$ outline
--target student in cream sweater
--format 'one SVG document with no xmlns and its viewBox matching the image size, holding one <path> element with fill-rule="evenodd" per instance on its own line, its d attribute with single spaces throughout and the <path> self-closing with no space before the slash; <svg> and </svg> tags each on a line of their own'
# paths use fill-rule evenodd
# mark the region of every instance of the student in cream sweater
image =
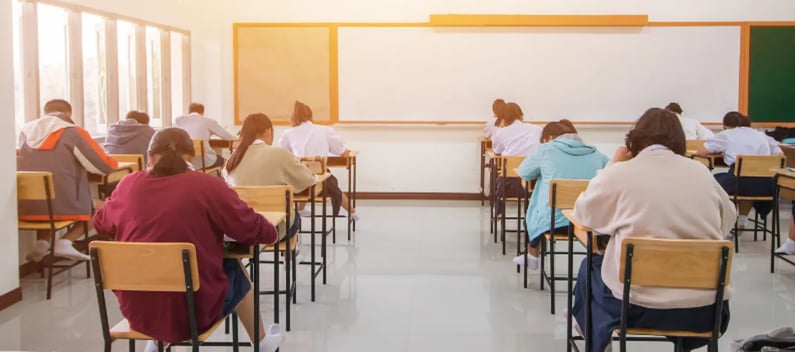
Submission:
<svg viewBox="0 0 795 352">
<path fill-rule="evenodd" d="M 678 239 L 722 240 L 733 226 L 736 214 L 734 205 L 707 168 L 697 162 L 685 157 L 685 137 L 679 121 L 673 113 L 654 107 L 645 113 L 626 137 L 627 146 L 618 150 L 612 164 L 596 175 L 575 203 L 575 212 L 585 226 L 593 228 L 597 233 L 609 235 L 610 239 L 603 256 L 596 255 L 593 262 L 592 288 L 593 350 L 588 352 L 602 352 L 609 345 L 614 328 L 619 328 L 623 287 L 619 277 L 619 272 L 622 240 L 628 237 Z M 632 287 L 629 327 L 666 330 L 711 331 L 715 307 L 715 292 L 711 290 Z M 576 281 L 573 313 L 580 326 L 584 326 L 585 312 L 585 279 Z M 733 291 L 730 285 L 725 292 L 722 332 L 727 329 L 729 317 L 728 301 Z M 705 339 L 687 338 L 684 350 L 690 350 L 707 343 Z M 578 277 L 585 278 L 587 268 L 583 260 Z"/>
</svg>

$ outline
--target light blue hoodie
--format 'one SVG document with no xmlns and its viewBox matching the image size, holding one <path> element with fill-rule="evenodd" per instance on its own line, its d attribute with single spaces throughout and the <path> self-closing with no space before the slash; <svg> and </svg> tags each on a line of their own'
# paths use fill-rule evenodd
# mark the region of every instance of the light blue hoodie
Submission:
<svg viewBox="0 0 795 352">
<path fill-rule="evenodd" d="M 592 179 L 598 170 L 604 168 L 609 161 L 608 157 L 601 153 L 593 146 L 584 144 L 577 134 L 564 134 L 550 142 L 539 145 L 535 151 L 523 161 L 518 170 L 519 177 L 527 181 L 538 179 L 533 190 L 526 216 L 526 220 L 528 235 L 531 240 L 550 230 L 551 210 L 549 203 L 549 183 L 551 179 Z M 560 210 L 556 210 L 555 228 L 568 226 L 569 222 L 562 214 Z"/>
</svg>

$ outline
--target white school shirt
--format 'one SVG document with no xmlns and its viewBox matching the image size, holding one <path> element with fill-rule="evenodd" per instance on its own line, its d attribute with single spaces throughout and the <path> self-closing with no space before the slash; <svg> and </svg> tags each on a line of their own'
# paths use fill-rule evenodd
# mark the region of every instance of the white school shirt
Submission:
<svg viewBox="0 0 795 352">
<path fill-rule="evenodd" d="M 495 153 L 502 155 L 513 156 L 527 156 L 531 154 L 540 143 L 542 128 L 531 124 L 524 123 L 518 120 L 512 123 L 511 125 L 496 129 L 492 137 L 492 147 Z"/>
<path fill-rule="evenodd" d="M 224 140 L 230 140 L 235 139 L 233 135 L 225 130 L 216 120 L 194 113 L 188 115 L 177 117 L 174 122 L 175 127 L 185 130 L 192 139 L 200 139 L 204 140 L 205 158 L 205 166 L 213 165 L 217 161 L 217 156 L 214 150 L 210 147 L 209 142 L 210 138 L 214 135 Z M 195 168 L 201 168 L 201 161 L 198 157 L 194 162 Z"/>
<path fill-rule="evenodd" d="M 721 132 L 708 139 L 704 145 L 705 149 L 711 153 L 724 153 L 724 162 L 728 165 L 733 165 L 736 160 L 736 155 L 776 155 L 781 154 L 781 150 L 778 145 L 777 141 L 761 132 L 755 130 L 749 127 L 735 127 L 737 128 L 728 129 Z"/>
<path fill-rule="evenodd" d="M 345 148 L 341 136 L 332 128 L 327 126 L 315 125 L 311 122 L 307 121 L 298 126 L 287 129 L 282 136 L 278 144 L 282 147 L 290 151 L 298 157 L 324 156 L 338 156 L 345 152 Z"/>
<path fill-rule="evenodd" d="M 486 124 L 483 130 L 483 136 L 488 139 L 492 138 L 495 131 L 501 127 L 499 127 L 495 125 L 496 121 L 496 118 L 492 117 L 491 119 L 487 120 Z"/>
<path fill-rule="evenodd" d="M 710 138 L 715 134 L 713 132 L 704 126 L 697 120 L 685 117 L 679 114 L 677 114 L 687 140 L 704 140 Z"/>
</svg>

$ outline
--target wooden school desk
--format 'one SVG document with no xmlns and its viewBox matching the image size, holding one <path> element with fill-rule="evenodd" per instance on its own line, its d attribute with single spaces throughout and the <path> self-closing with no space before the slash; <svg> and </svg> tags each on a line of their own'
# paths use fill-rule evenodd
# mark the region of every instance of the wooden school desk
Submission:
<svg viewBox="0 0 795 352">
<path fill-rule="evenodd" d="M 727 166 L 723 160 L 724 155 L 721 153 L 712 154 L 704 155 L 698 155 L 696 150 L 687 150 L 685 154 L 688 157 L 694 160 L 699 161 L 703 163 L 711 170 L 718 166 Z"/>
<path fill-rule="evenodd" d="M 234 151 L 235 146 L 239 141 L 239 137 L 235 137 L 234 139 L 230 140 L 226 140 L 214 138 L 209 139 L 208 143 L 212 149 L 216 150 L 229 149 L 230 153 Z"/>
<path fill-rule="evenodd" d="M 253 292 L 259 292 L 260 283 L 259 272 L 259 245 L 253 246 L 232 246 L 228 247 L 224 254 L 224 258 L 241 260 L 248 259 L 252 262 L 249 268 L 253 286 Z M 250 338 L 253 341 L 259 341 L 259 315 L 260 295 L 255 293 L 254 298 L 254 336 Z M 235 351 L 240 346 L 252 346 L 255 352 L 259 351 L 259 343 L 238 343 L 236 346 L 228 342 L 203 342 L 202 346 L 233 347 Z M 259 212 L 272 225 L 277 226 L 285 221 L 286 215 L 284 212 Z M 278 260 L 274 260 L 274 290 L 278 292 L 279 286 L 279 264 Z M 278 296 L 274 300 L 274 322 L 279 323 L 279 301 Z M 232 321 L 233 336 L 237 336 L 237 321 Z M 278 250 L 275 255 L 275 259 L 278 259 Z"/>
<path fill-rule="evenodd" d="M 324 286 L 327 282 L 326 263 L 326 249 L 327 243 L 326 238 L 327 232 L 327 197 L 323 191 L 323 183 L 330 177 L 330 173 L 324 173 L 326 174 L 316 175 L 317 179 L 315 184 L 302 192 L 294 194 L 293 201 L 296 203 L 308 203 L 310 207 L 310 257 L 311 277 L 311 301 L 315 301 L 316 278 L 321 272 Z M 318 196 L 321 196 L 322 207 L 321 222 L 321 252 L 322 262 L 316 262 L 315 236 L 317 232 L 315 223 L 316 215 L 316 202 Z M 308 263 L 296 263 L 306 265 Z"/>
<path fill-rule="evenodd" d="M 348 209 L 355 209 L 356 205 L 357 189 L 357 157 L 360 151 L 350 150 L 347 157 L 337 156 L 329 156 L 327 159 L 327 168 L 343 168 L 347 170 L 347 183 Z M 347 220 L 348 241 L 351 241 L 351 230 L 355 231 L 355 222 L 351 217 L 351 213 L 348 211 Z M 334 222 L 332 226 L 334 228 L 333 233 L 332 242 L 336 244 L 336 217 L 332 217 Z"/>
<path fill-rule="evenodd" d="M 134 162 L 117 162 L 117 168 L 107 175 L 99 175 L 88 173 L 88 179 L 90 184 L 97 185 L 98 193 L 101 199 L 107 196 L 104 191 L 108 185 L 119 181 L 126 176 L 134 172 L 138 171 L 138 163 Z"/>
<path fill-rule="evenodd" d="M 480 187 L 481 205 L 483 205 L 486 198 L 485 191 L 485 170 L 490 167 L 488 161 L 486 160 L 487 152 L 492 150 L 492 141 L 489 139 L 481 136 L 480 141 Z"/>
<path fill-rule="evenodd" d="M 782 254 L 776 254 L 775 249 L 780 246 L 781 238 L 780 213 L 779 215 L 780 202 L 782 198 L 795 201 L 795 172 L 784 169 L 770 169 L 776 172 L 774 179 L 776 187 L 774 196 L 775 200 L 774 202 L 773 219 L 774 234 L 771 240 L 770 259 L 770 272 L 774 273 L 776 258 L 795 266 L 795 262 L 786 255 Z"/>
<path fill-rule="evenodd" d="M 574 238 L 586 246 L 586 258 L 587 268 L 585 281 L 586 289 L 585 316 L 586 322 L 583 330 L 585 343 L 585 351 L 591 350 L 592 340 L 591 294 L 591 283 L 593 254 L 597 252 L 597 248 L 594 248 L 595 236 L 591 228 L 584 226 L 576 216 L 573 210 L 562 210 L 563 215 L 570 221 L 568 245 L 568 275 L 567 306 L 568 310 L 567 321 L 567 351 L 571 351 L 574 344 L 574 339 L 572 330 L 573 308 L 573 248 Z"/>
</svg>

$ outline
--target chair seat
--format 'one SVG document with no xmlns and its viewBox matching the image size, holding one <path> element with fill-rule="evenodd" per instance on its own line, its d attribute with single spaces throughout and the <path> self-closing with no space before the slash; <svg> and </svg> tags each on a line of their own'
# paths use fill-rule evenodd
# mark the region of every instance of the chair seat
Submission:
<svg viewBox="0 0 795 352">
<path fill-rule="evenodd" d="M 295 249 L 297 245 L 297 240 L 298 236 L 296 235 L 289 239 L 289 246 L 290 250 L 295 250 Z M 269 252 L 273 252 L 275 247 L 274 245 L 262 245 L 261 247 L 261 251 Z M 286 241 L 282 241 L 278 243 L 278 249 L 281 253 L 282 252 L 286 251 L 287 247 L 287 245 Z"/>
<path fill-rule="evenodd" d="M 567 241 L 569 238 L 568 234 L 563 234 L 555 233 L 554 236 L 555 240 L 558 241 Z M 550 234 L 548 233 L 544 233 L 544 236 L 548 241 L 550 237 Z"/>
<path fill-rule="evenodd" d="M 49 230 L 51 229 L 49 221 L 25 221 L 19 220 L 18 222 L 19 230 Z M 72 225 L 78 221 L 67 220 L 65 221 L 55 221 L 54 224 L 56 230 L 62 229 Z"/>
<path fill-rule="evenodd" d="M 704 333 L 685 331 L 671 331 L 651 329 L 641 329 L 629 328 L 627 331 L 627 335 L 635 335 L 658 336 L 667 336 L 686 337 L 690 337 L 711 338 L 712 335 L 711 332 L 702 332 Z M 616 334 L 620 334 L 620 329 L 615 329 L 614 332 Z"/>
<path fill-rule="evenodd" d="M 117 339 L 151 340 L 156 340 L 149 336 L 131 329 L 127 319 L 124 319 L 110 329 L 110 334 L 112 338 Z M 225 319 L 219 319 L 207 330 L 198 336 L 199 341 L 206 341 Z"/>
<path fill-rule="evenodd" d="M 771 196 L 744 196 L 730 195 L 731 200 L 732 199 L 736 199 L 742 201 L 772 201 L 775 199 Z"/>
<path fill-rule="evenodd" d="M 218 166 L 214 167 L 210 167 L 202 169 L 200 170 L 203 172 L 209 174 L 217 172 L 219 172 L 222 168 L 221 166 Z"/>
</svg>

